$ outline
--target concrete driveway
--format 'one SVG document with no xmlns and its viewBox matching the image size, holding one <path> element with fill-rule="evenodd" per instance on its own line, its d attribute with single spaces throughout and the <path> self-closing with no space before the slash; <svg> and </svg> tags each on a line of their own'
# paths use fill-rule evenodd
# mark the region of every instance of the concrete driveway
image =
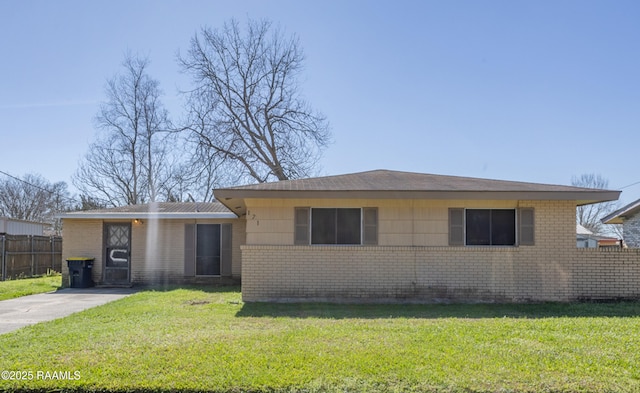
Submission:
<svg viewBox="0 0 640 393">
<path fill-rule="evenodd" d="M 54 292 L 32 295 L 8 300 L 0 301 L 0 334 L 7 333 L 26 326 L 63 317 L 93 307 L 117 300 L 133 294 L 135 290 L 128 288 L 92 288 L 82 289 L 66 288 Z"/>
</svg>

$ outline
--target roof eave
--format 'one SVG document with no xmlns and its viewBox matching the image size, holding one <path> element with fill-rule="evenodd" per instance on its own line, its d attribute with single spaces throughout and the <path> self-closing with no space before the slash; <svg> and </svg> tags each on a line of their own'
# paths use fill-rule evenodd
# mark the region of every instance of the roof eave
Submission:
<svg viewBox="0 0 640 393">
<path fill-rule="evenodd" d="M 342 190 L 338 191 L 316 190 L 264 190 L 218 189 L 213 192 L 217 200 L 239 216 L 246 214 L 246 208 L 245 199 L 258 198 L 273 199 L 277 198 L 288 199 L 431 199 L 439 200 L 448 199 L 462 200 L 466 199 L 487 200 L 574 200 L 578 206 L 617 200 L 621 191 L 598 190 L 588 191 L 420 191 L 388 190 Z"/>
<path fill-rule="evenodd" d="M 601 219 L 601 222 L 608 224 L 622 224 L 627 218 L 636 214 L 640 211 L 640 200 L 637 200 L 615 211 Z"/>
<path fill-rule="evenodd" d="M 605 224 L 623 224 L 624 220 L 623 221 L 623 216 L 618 215 L 614 215 L 614 216 L 609 215 L 600 220 L 602 221 L 601 222 Z"/>
<path fill-rule="evenodd" d="M 125 213 L 91 212 L 71 212 L 57 215 L 56 218 L 67 219 L 124 219 L 128 220 L 141 219 L 233 219 L 238 217 L 233 212 L 215 212 L 171 213 L 146 212 L 136 213 L 129 212 Z"/>
</svg>

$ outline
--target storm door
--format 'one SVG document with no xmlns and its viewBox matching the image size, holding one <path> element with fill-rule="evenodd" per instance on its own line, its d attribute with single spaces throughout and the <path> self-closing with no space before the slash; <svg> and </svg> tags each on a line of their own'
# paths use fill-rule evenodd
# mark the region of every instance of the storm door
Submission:
<svg viewBox="0 0 640 393">
<path fill-rule="evenodd" d="M 197 224 L 196 245 L 196 269 L 195 274 L 198 276 L 219 276 L 221 273 L 221 224 Z"/>
<path fill-rule="evenodd" d="M 130 223 L 105 223 L 104 228 L 105 259 L 104 270 L 104 282 L 108 284 L 126 285 L 130 283 L 130 253 L 131 227 Z"/>
</svg>

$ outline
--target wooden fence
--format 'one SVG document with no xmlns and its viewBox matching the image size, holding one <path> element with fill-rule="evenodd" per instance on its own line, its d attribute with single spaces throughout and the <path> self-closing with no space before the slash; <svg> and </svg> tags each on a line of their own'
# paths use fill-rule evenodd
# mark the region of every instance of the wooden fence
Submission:
<svg viewBox="0 0 640 393">
<path fill-rule="evenodd" d="M 0 235 L 0 281 L 22 277 L 26 277 L 42 275 L 46 274 L 50 270 L 61 272 L 62 264 L 62 237 L 56 237 L 38 236 L 24 235 Z"/>
</svg>

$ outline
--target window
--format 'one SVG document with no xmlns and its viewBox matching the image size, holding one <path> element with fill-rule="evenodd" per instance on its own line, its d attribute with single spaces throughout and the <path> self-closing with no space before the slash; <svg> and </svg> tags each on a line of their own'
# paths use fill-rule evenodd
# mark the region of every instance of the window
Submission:
<svg viewBox="0 0 640 393">
<path fill-rule="evenodd" d="M 510 245 L 515 245 L 516 241 L 515 228 L 515 210 L 509 209 L 467 209 L 465 213 L 466 227 L 465 245 L 499 245 L 503 246 Z"/>
<path fill-rule="evenodd" d="M 213 276 L 232 277 L 232 249 L 233 241 L 232 237 L 233 225 L 229 223 L 215 224 L 203 224 L 187 223 L 184 227 L 184 277 L 205 276 Z"/>
<path fill-rule="evenodd" d="M 301 245 L 317 244 L 356 245 L 364 244 L 371 245 L 377 244 L 377 208 L 295 208 L 294 229 L 294 244 Z"/>
<path fill-rule="evenodd" d="M 534 245 L 534 212 L 533 208 L 509 209 L 473 209 L 451 208 L 449 212 L 449 245 L 473 245 L 498 246 Z"/>
<path fill-rule="evenodd" d="M 315 208 L 311 210 L 311 244 L 361 244 L 361 231 L 360 227 L 361 219 L 361 210 L 350 208 L 339 209 L 327 208 Z"/>
</svg>

